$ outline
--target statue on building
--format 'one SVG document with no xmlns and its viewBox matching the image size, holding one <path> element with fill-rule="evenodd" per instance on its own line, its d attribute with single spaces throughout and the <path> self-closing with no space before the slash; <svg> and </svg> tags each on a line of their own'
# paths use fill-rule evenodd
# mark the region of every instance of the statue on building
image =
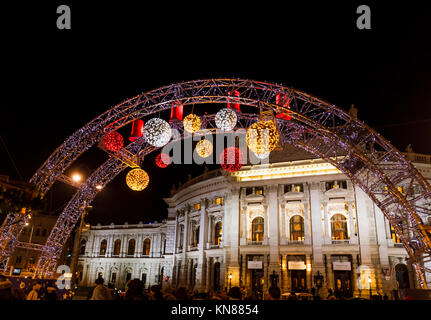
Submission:
<svg viewBox="0 0 431 320">
<path fill-rule="evenodd" d="M 408 145 L 405 149 L 406 152 L 409 153 L 413 153 L 414 152 L 412 148 L 411 144 L 408 144 Z"/>
<path fill-rule="evenodd" d="M 358 109 L 354 107 L 354 104 L 352 104 L 348 112 L 350 116 L 351 115 L 353 118 L 357 118 Z"/>
</svg>

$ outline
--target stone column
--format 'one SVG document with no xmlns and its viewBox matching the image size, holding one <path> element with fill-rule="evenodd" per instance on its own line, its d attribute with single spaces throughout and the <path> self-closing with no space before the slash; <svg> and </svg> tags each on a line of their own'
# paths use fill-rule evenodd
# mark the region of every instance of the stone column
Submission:
<svg viewBox="0 0 431 320">
<path fill-rule="evenodd" d="M 307 185 L 309 193 L 309 201 L 311 212 L 311 224 L 312 236 L 311 240 L 313 248 L 312 276 L 316 275 L 319 271 L 321 275 L 325 276 L 325 269 L 323 256 L 322 251 L 322 232 L 321 207 L 321 198 L 319 184 L 318 182 L 314 182 Z M 327 279 L 325 277 L 323 286 L 319 292 L 322 297 L 326 295 L 327 292 L 326 287 Z"/>
<path fill-rule="evenodd" d="M 242 256 L 242 286 L 247 287 L 247 256 L 248 255 L 244 254 Z"/>
<path fill-rule="evenodd" d="M 239 187 L 233 187 L 228 197 L 225 205 L 225 209 L 223 229 L 223 244 L 226 248 L 225 260 L 223 258 L 223 268 L 221 268 L 221 273 L 227 272 L 228 274 L 232 273 L 232 286 L 239 286 L 239 227 L 240 223 L 239 208 Z M 225 266 L 228 266 L 228 270 L 224 270 Z M 220 278 L 223 280 L 227 283 L 225 278 Z"/>
<path fill-rule="evenodd" d="M 247 243 L 247 206 L 243 205 L 242 208 L 242 232 L 240 241 L 240 245 L 246 245 Z"/>
<path fill-rule="evenodd" d="M 264 234 L 263 245 L 268 245 L 268 237 L 269 233 L 268 224 L 268 205 L 266 204 L 263 205 L 264 211 Z"/>
<path fill-rule="evenodd" d="M 352 282 L 353 295 L 355 296 L 359 296 L 358 279 L 358 272 L 357 274 L 358 268 L 358 263 L 357 259 L 356 254 L 353 254 L 352 257 L 352 278 L 353 278 Z"/>
<path fill-rule="evenodd" d="M 211 271 L 212 269 L 211 258 L 207 257 L 206 260 L 206 281 L 205 286 L 206 290 L 210 291 L 212 287 L 211 280 Z"/>
<path fill-rule="evenodd" d="M 328 288 L 331 288 L 334 292 L 335 290 L 334 279 L 333 266 L 332 262 L 331 255 L 328 254 L 327 257 L 327 265 L 326 265 L 328 273 L 327 280 Z"/>
<path fill-rule="evenodd" d="M 280 206 L 280 211 L 282 227 L 281 230 L 281 236 L 280 245 L 286 245 L 288 241 L 287 240 L 286 220 L 286 209 L 285 202 L 282 202 Z"/>
<path fill-rule="evenodd" d="M 311 240 L 311 217 L 309 211 L 309 204 L 308 202 L 304 202 L 304 238 L 304 244 L 309 245 L 311 245 L 312 241 Z"/>
<path fill-rule="evenodd" d="M 264 282 L 263 291 L 266 292 L 268 288 L 268 283 L 269 279 L 268 274 L 268 256 L 265 252 L 263 259 L 264 275 Z"/>
<path fill-rule="evenodd" d="M 312 280 L 312 271 L 311 267 L 310 269 L 308 268 L 309 264 L 311 266 L 311 258 L 310 254 L 307 254 L 306 257 L 306 268 L 307 266 L 306 273 L 306 282 L 307 290 L 309 290 L 311 289 L 313 285 Z"/>
<path fill-rule="evenodd" d="M 269 231 L 269 256 L 269 274 L 273 274 L 274 270 L 279 277 L 280 276 L 279 253 L 280 255 L 279 246 L 279 237 L 280 239 L 279 230 L 279 223 L 278 202 L 277 189 L 278 189 L 276 185 L 271 185 L 268 189 L 269 193 L 268 196 L 268 200 L 269 204 L 268 209 L 269 223 L 268 221 Z"/>
<path fill-rule="evenodd" d="M 325 232 L 324 243 L 327 244 L 332 244 L 332 238 L 330 226 L 330 220 L 328 214 L 328 204 L 325 200 L 323 203 L 324 211 L 324 224 Z"/>
<path fill-rule="evenodd" d="M 208 225 L 208 216 L 206 210 L 206 203 L 207 203 L 206 199 L 202 199 L 201 203 L 200 216 L 199 240 L 198 247 L 198 253 L 199 251 L 198 260 L 198 265 L 196 271 L 196 288 L 200 291 L 204 289 L 205 279 L 205 274 L 204 270 L 205 266 L 205 246 L 207 237 Z"/>
<path fill-rule="evenodd" d="M 211 237 L 212 233 L 212 228 L 213 222 L 212 224 L 213 217 L 211 216 L 208 217 L 207 228 L 207 249 L 209 249 L 212 243 Z M 221 227 L 224 228 L 224 226 Z"/>
<path fill-rule="evenodd" d="M 355 189 L 356 193 L 356 199 L 358 215 L 358 239 L 360 244 L 361 264 L 373 269 L 371 258 L 370 237 L 370 233 L 369 216 L 369 212 L 372 208 L 373 203 L 369 199 L 368 195 L 360 188 L 356 187 Z"/>
</svg>

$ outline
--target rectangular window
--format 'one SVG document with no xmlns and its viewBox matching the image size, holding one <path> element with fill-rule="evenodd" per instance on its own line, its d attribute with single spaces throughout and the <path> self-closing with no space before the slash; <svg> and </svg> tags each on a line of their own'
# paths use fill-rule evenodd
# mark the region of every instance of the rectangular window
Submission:
<svg viewBox="0 0 431 320">
<path fill-rule="evenodd" d="M 223 205 L 223 197 L 220 197 L 216 198 L 216 204 L 219 205 Z"/>
<path fill-rule="evenodd" d="M 347 189 L 347 181 L 345 180 L 341 180 L 343 181 L 338 181 L 339 187 L 345 189 Z"/>
<path fill-rule="evenodd" d="M 115 283 L 116 282 L 116 278 L 117 274 L 115 273 L 116 272 L 112 273 L 111 279 L 111 283 Z"/>
<path fill-rule="evenodd" d="M 284 185 L 284 193 L 291 192 L 292 190 L 292 185 Z"/>
<path fill-rule="evenodd" d="M 253 188 L 246 188 L 246 195 L 254 194 L 253 193 Z"/>
<path fill-rule="evenodd" d="M 264 195 L 264 192 L 263 187 L 256 187 L 255 190 L 255 194 L 262 195 Z"/>
<path fill-rule="evenodd" d="M 194 207 L 195 210 L 200 210 L 201 208 L 201 204 L 199 203 L 195 203 L 193 207 Z"/>
<path fill-rule="evenodd" d="M 21 263 L 22 257 L 21 256 L 17 256 L 16 258 L 16 262 L 14 262 L 18 264 Z"/>
</svg>

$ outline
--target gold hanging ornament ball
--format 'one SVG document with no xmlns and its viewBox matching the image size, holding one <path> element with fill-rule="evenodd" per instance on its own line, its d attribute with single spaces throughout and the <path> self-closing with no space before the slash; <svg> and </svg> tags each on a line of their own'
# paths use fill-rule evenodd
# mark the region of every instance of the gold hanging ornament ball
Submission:
<svg viewBox="0 0 431 320">
<path fill-rule="evenodd" d="M 130 189 L 131 189 L 135 191 L 141 191 L 145 189 L 148 185 L 149 181 L 149 177 L 147 173 L 142 169 L 138 168 L 130 170 L 126 176 L 126 183 Z"/>
<path fill-rule="evenodd" d="M 184 128 L 187 132 L 192 133 L 196 132 L 200 129 L 201 125 L 201 121 L 199 117 L 194 114 L 188 114 L 183 120 L 183 124 Z"/>
<path fill-rule="evenodd" d="M 213 144 L 208 140 L 204 139 L 204 140 L 199 141 L 196 146 L 196 151 L 199 156 L 203 158 L 207 157 L 211 155 L 213 151 Z"/>
<path fill-rule="evenodd" d="M 268 120 L 264 121 L 262 120 L 251 125 L 247 131 L 246 137 L 246 141 L 248 146 L 254 153 L 259 154 L 268 154 L 276 148 L 279 140 L 279 133 L 273 120 Z"/>
</svg>

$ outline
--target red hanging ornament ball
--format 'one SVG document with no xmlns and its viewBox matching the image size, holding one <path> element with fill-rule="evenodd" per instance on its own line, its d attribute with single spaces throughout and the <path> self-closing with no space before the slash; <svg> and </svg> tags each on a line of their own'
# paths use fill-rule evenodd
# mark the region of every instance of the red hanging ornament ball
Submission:
<svg viewBox="0 0 431 320">
<path fill-rule="evenodd" d="M 166 168 L 170 163 L 170 159 L 169 155 L 168 155 L 164 153 L 161 153 L 157 155 L 155 161 L 157 166 L 161 168 Z"/>
<path fill-rule="evenodd" d="M 222 168 L 227 171 L 232 172 L 236 171 L 240 169 L 244 163 L 244 157 L 243 153 L 239 148 L 233 147 L 227 147 L 220 155 L 220 156 L 219 160 Z"/>
<path fill-rule="evenodd" d="M 124 145 L 124 141 L 122 135 L 115 131 L 112 131 L 104 136 L 103 141 L 104 147 L 108 150 L 114 152 L 116 152 L 120 150 L 123 146 Z"/>
</svg>

